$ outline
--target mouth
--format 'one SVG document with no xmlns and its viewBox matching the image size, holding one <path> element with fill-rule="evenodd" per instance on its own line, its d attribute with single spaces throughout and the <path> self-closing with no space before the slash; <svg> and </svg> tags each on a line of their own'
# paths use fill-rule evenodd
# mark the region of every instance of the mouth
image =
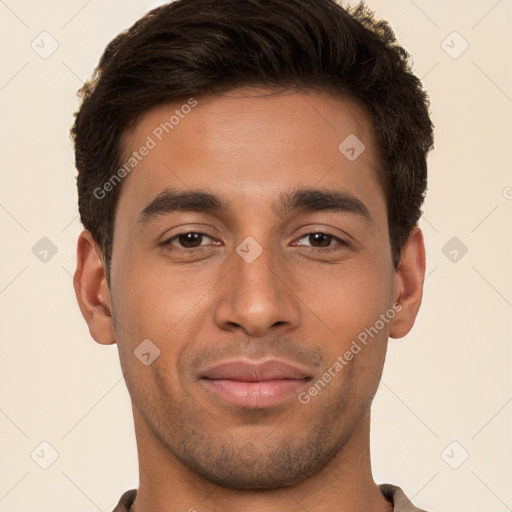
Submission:
<svg viewBox="0 0 512 512">
<path fill-rule="evenodd" d="M 229 404 L 240 407 L 254 409 L 274 406 L 295 395 L 308 384 L 312 377 L 307 371 L 282 361 L 270 360 L 258 364 L 243 360 L 237 360 L 223 363 L 208 369 L 200 375 L 200 380 L 207 390 Z"/>
</svg>

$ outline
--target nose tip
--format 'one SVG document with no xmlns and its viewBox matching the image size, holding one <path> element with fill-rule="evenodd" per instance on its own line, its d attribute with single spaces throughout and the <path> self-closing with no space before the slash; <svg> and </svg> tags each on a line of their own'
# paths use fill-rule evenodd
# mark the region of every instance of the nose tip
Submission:
<svg viewBox="0 0 512 512">
<path fill-rule="evenodd" d="M 239 256 L 229 277 L 219 288 L 221 294 L 215 311 L 216 323 L 223 328 L 241 327 L 249 335 L 257 337 L 265 335 L 270 328 L 282 327 L 286 325 L 297 326 L 299 319 L 299 310 L 296 298 L 283 280 L 287 278 L 284 269 L 278 269 L 278 262 L 277 257 L 272 257 L 270 251 L 261 251 L 259 255 L 249 263 L 245 258 Z M 248 253 L 254 252 L 254 246 L 247 242 Z"/>
</svg>

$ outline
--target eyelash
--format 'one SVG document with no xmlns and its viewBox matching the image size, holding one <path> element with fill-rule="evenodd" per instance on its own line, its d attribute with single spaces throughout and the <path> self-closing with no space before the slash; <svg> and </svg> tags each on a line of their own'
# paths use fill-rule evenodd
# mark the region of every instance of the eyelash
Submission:
<svg viewBox="0 0 512 512">
<path fill-rule="evenodd" d="M 171 242 L 181 236 L 189 234 L 195 234 L 214 239 L 213 237 L 207 233 L 199 231 L 186 231 L 174 235 L 170 238 L 164 241 L 159 244 L 168 250 L 174 252 L 190 254 L 197 251 L 202 251 L 206 249 L 202 246 L 186 249 L 172 246 Z M 300 240 L 311 235 L 320 234 L 327 236 L 336 241 L 343 247 L 349 247 L 349 244 L 344 240 L 330 233 L 319 230 L 315 231 L 309 232 L 302 235 L 298 240 Z M 305 246 L 314 251 L 320 251 L 324 253 L 328 253 L 339 250 L 341 247 L 317 247 Z"/>
</svg>

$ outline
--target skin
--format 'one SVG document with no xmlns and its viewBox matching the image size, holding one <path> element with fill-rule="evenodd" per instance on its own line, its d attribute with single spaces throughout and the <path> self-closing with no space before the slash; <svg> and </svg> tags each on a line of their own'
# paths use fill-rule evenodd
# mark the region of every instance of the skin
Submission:
<svg viewBox="0 0 512 512">
<path fill-rule="evenodd" d="M 115 218 L 110 288 L 107 284 L 102 251 L 86 230 L 79 236 L 75 291 L 93 339 L 102 344 L 116 343 L 132 403 L 139 458 L 140 483 L 134 511 L 213 511 L 391 511 L 392 505 L 384 499 L 372 477 L 369 446 L 370 406 L 379 383 L 389 337 L 400 338 L 411 330 L 420 305 L 426 265 L 422 233 L 416 226 L 402 252 L 398 271 L 392 265 L 385 197 L 378 175 L 378 156 L 366 112 L 354 102 L 321 93 L 282 92 L 245 88 L 218 96 L 198 98 L 198 105 L 140 162 L 123 183 Z M 243 357 L 253 360 L 275 357 L 308 369 L 315 382 L 350 346 L 353 340 L 398 301 L 402 309 L 308 404 L 301 404 L 295 395 L 269 408 L 251 409 L 230 405 L 210 393 L 198 379 L 199 370 L 228 359 Z M 299 188 L 317 188 L 347 192 L 367 206 L 369 220 L 354 212 L 323 211 L 278 213 L 275 208 L 280 196 Z M 167 187 L 177 190 L 202 189 L 222 196 L 230 208 L 216 212 L 174 211 L 138 223 L 140 212 Z M 147 112 L 123 138 L 126 155 L 142 146 L 154 129 L 183 103 L 160 106 Z M 350 133 L 363 141 L 367 149 L 352 163 L 337 148 Z M 159 357 L 146 367 L 133 354 L 143 339 L 150 339 L 160 350 Z M 250 235 L 264 251 L 250 264 L 234 249 Z M 164 247 L 161 243 L 180 233 L 206 232 L 195 244 L 175 238 Z M 318 242 L 308 234 L 322 231 L 334 236 Z"/>
</svg>

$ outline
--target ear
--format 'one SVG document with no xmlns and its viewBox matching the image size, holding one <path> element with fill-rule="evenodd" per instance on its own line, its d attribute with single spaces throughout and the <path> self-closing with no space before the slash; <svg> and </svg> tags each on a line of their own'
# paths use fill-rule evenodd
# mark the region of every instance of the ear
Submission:
<svg viewBox="0 0 512 512">
<path fill-rule="evenodd" d="M 423 235 L 419 227 L 416 226 L 412 231 L 405 245 L 402 250 L 400 260 L 396 274 L 395 279 L 394 291 L 395 303 L 398 302 L 401 306 L 394 318 L 390 323 L 389 335 L 393 338 L 400 338 L 406 335 L 412 329 L 421 304 L 423 289 L 423 284 L 425 277 L 425 251 Z"/>
<path fill-rule="evenodd" d="M 112 308 L 110 291 L 107 285 L 103 254 L 89 231 L 83 230 L 78 239 L 77 246 L 77 266 L 73 280 L 76 297 L 83 316 L 88 325 L 91 336 L 98 343 L 107 345 L 115 343 L 115 338 L 112 319 Z"/>
</svg>

